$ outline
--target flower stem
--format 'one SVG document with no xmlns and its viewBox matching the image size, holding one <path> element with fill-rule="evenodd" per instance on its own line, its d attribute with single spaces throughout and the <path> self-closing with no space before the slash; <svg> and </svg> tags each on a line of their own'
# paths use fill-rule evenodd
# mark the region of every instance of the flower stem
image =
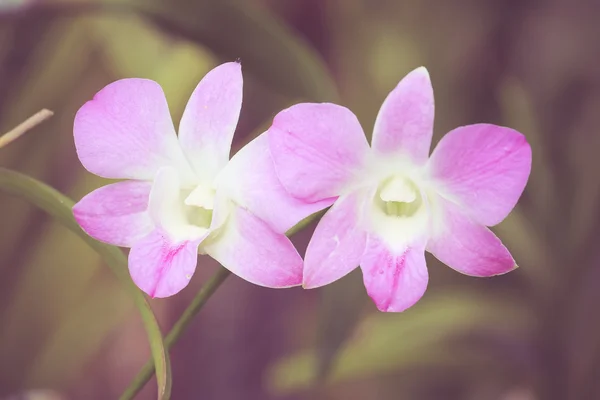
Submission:
<svg viewBox="0 0 600 400">
<path fill-rule="evenodd" d="M 164 341 L 166 349 L 170 349 L 178 340 L 192 321 L 195 316 L 203 307 L 207 301 L 230 274 L 228 270 L 221 266 L 219 269 L 198 292 L 190 304 L 166 336 Z M 130 400 L 139 392 L 152 377 L 155 372 L 155 365 L 151 358 L 142 368 L 121 396 L 119 400 Z"/>
<path fill-rule="evenodd" d="M 153 359 L 158 365 L 158 374 L 157 378 L 159 400 L 169 400 L 171 391 L 171 370 L 168 350 L 167 350 L 156 318 L 145 296 L 135 285 L 132 281 L 127 270 L 127 259 L 119 248 L 96 241 L 83 232 L 73 216 L 72 208 L 74 204 L 73 201 L 44 183 L 20 173 L 0 167 L 0 191 L 20 197 L 43 210 L 67 228 L 79 236 L 98 253 L 112 270 L 117 278 L 131 294 L 134 302 L 138 308 L 148 336 L 151 352 Z"/>
<path fill-rule="evenodd" d="M 206 302 L 231 273 L 222 266 L 200 290 L 164 339 L 165 348 L 168 350 L 176 343 L 196 315 L 203 307 Z M 155 372 L 154 363 L 151 358 L 141 369 L 121 396 L 119 400 L 131 400 L 144 386 L 151 378 Z M 285 233 L 289 237 L 306 227 L 314 218 L 320 218 L 326 210 L 322 210 L 305 218 Z"/>
<path fill-rule="evenodd" d="M 49 118 L 53 115 L 52 111 L 46 109 L 42 109 L 42 110 L 33 115 L 13 129 L 0 137 L 0 148 L 4 147 L 12 142 L 17 139 L 25 133 L 41 123 L 45 120 Z"/>
</svg>

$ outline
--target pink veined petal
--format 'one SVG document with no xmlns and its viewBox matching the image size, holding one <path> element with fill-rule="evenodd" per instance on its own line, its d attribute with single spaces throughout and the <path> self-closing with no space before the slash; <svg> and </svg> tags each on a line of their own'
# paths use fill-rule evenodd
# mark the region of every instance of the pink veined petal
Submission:
<svg viewBox="0 0 600 400">
<path fill-rule="evenodd" d="M 531 168 L 531 149 L 524 136 L 515 130 L 490 124 L 477 124 L 457 128 L 446 135 L 439 143 L 432 154 L 429 165 L 431 175 L 439 184 L 439 192 L 465 207 L 470 216 L 476 221 L 487 226 L 492 226 L 502 221 L 515 206 L 525 187 Z"/>
<path fill-rule="evenodd" d="M 507 249 L 496 235 L 486 227 L 470 219 L 458 206 L 445 199 L 439 198 L 438 202 L 440 210 L 439 217 L 443 218 L 438 224 L 437 232 L 434 232 L 427 245 L 427 250 L 439 260 L 457 271 L 470 276 L 485 277 L 507 273 L 517 267 L 516 263 Z"/>
<path fill-rule="evenodd" d="M 79 109 L 74 122 L 74 137 L 77 153 L 81 162 L 88 171 L 105 178 L 151 180 L 158 169 L 164 166 L 174 166 L 186 180 L 194 180 L 193 173 L 178 143 L 163 91 L 157 83 L 147 79 L 124 79 L 109 84 Z"/>
<path fill-rule="evenodd" d="M 177 293 L 187 286 L 195 270 L 197 264 L 198 248 L 201 239 L 190 241 L 176 241 L 171 239 L 166 232 L 156 229 L 134 245 L 131 249 L 128 259 L 130 274 L 135 284 L 152 298 L 162 298 L 171 296 Z"/>
<path fill-rule="evenodd" d="M 367 241 L 367 246 L 361 261 L 361 266 L 365 286 L 369 295 L 373 300 L 380 311 L 391 312 L 401 312 L 414 305 L 424 295 L 428 282 L 428 274 L 424 251 L 424 241 L 408 245 L 402 250 L 394 250 L 388 247 L 385 242 L 371 233 Z"/>
<path fill-rule="evenodd" d="M 207 74 L 196 87 L 186 107 L 180 123 L 179 132 L 179 140 L 187 157 L 192 164 L 198 176 L 205 182 L 211 182 L 216 175 L 228 162 L 232 140 L 238 121 L 242 104 L 243 84 L 241 65 L 236 62 L 229 62 L 216 67 Z"/>
<path fill-rule="evenodd" d="M 372 139 L 372 146 L 375 151 L 386 154 L 393 153 L 407 154 L 416 165 L 423 165 L 427 161 L 432 139 L 434 119 L 434 99 L 433 90 L 428 72 L 423 66 L 409 73 L 386 98 L 377 116 Z"/>
<path fill-rule="evenodd" d="M 282 288 L 300 285 L 302 278 L 302 260 L 296 249 L 285 235 L 274 231 L 263 221 L 241 207 L 234 207 L 221 231 L 216 235 L 203 243 L 203 250 L 209 255 L 235 274 L 252 283 L 262 286 L 276 288 Z"/>
<path fill-rule="evenodd" d="M 218 177 L 217 185 L 228 193 L 228 197 L 249 210 L 255 215 L 270 225 L 276 232 L 284 233 L 306 217 L 331 205 L 336 199 L 328 199 L 314 203 L 309 203 L 293 197 L 284 189 L 276 175 L 270 153 L 267 135 L 262 134 L 248 144 L 237 153 L 233 157 Z"/>
<path fill-rule="evenodd" d="M 308 289 L 323 286 L 338 280 L 358 267 L 365 248 L 366 240 L 366 233 L 362 225 L 362 218 L 366 194 L 362 191 L 357 191 L 351 194 L 340 197 L 320 221 L 309 243 L 305 257 L 303 279 L 303 286 Z"/>
<path fill-rule="evenodd" d="M 144 237 L 153 230 L 154 225 L 147 210 L 150 191 L 152 186 L 150 182 L 136 181 L 124 181 L 105 186 L 95 190 L 84 197 L 73 207 L 74 217 L 85 232 L 97 240 L 119 246 L 130 247 L 137 241 Z"/>
<path fill-rule="evenodd" d="M 284 188 L 293 196 L 309 202 L 314 202 L 340 195 L 341 191 L 355 178 L 355 173 L 361 168 L 364 159 L 370 150 L 362 129 L 355 115 L 345 107 L 327 103 L 318 104 L 312 103 L 301 103 L 282 111 L 275 117 L 272 127 L 267 132 L 271 154 L 277 175 Z"/>
</svg>

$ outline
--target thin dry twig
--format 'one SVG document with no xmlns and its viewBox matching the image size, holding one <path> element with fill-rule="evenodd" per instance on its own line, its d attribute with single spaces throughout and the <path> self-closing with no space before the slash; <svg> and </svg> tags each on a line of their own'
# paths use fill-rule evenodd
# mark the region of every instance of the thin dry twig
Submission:
<svg viewBox="0 0 600 400">
<path fill-rule="evenodd" d="M 47 109 L 43 109 L 38 112 L 2 136 L 0 138 L 0 148 L 4 147 L 47 119 L 51 117 L 54 113 Z"/>
</svg>

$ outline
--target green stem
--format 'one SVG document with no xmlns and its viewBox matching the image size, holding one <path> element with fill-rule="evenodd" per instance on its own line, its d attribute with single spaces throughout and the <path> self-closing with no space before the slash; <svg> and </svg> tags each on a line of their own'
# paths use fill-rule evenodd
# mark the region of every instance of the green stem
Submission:
<svg viewBox="0 0 600 400">
<path fill-rule="evenodd" d="M 178 340 L 192 321 L 195 316 L 203 307 L 206 302 L 231 273 L 226 269 L 221 267 L 199 291 L 165 338 L 165 348 L 170 349 Z M 142 368 L 119 399 L 122 400 L 128 400 L 133 398 L 153 376 L 155 369 L 154 361 L 151 358 Z"/>
<path fill-rule="evenodd" d="M 158 400 L 166 400 L 170 399 L 171 385 L 171 371 L 168 350 L 167 352 L 157 320 L 145 296 L 135 285 L 130 278 L 127 268 L 127 260 L 121 250 L 115 247 L 96 241 L 83 232 L 75 220 L 72 213 L 73 201 L 49 186 L 35 179 L 20 173 L 0 167 L 0 190 L 22 198 L 46 212 L 67 228 L 79 236 L 99 254 L 131 295 L 141 315 L 148 337 L 153 360 L 158 366 Z"/>
<path fill-rule="evenodd" d="M 195 316 L 203 307 L 206 302 L 230 274 L 228 270 L 223 267 L 221 267 L 200 290 L 167 335 L 164 342 L 165 346 L 168 350 L 175 344 L 184 332 Z M 131 400 L 145 385 L 150 380 L 154 373 L 155 369 L 153 360 L 151 358 L 142 368 L 121 396 L 119 400 Z M 291 236 L 305 227 L 315 218 L 319 218 L 324 214 L 325 210 L 311 215 L 310 215 L 286 232 L 286 236 Z"/>
</svg>

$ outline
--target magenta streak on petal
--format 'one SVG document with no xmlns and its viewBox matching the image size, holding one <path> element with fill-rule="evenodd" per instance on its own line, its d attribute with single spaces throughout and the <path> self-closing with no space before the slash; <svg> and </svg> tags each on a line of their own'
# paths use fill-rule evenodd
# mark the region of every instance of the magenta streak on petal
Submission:
<svg viewBox="0 0 600 400">
<path fill-rule="evenodd" d="M 157 278 L 156 277 L 154 288 L 151 290 L 150 297 L 155 298 L 156 292 L 158 287 L 162 280 L 169 272 L 173 263 L 173 261 L 177 255 L 185 246 L 187 242 L 183 242 L 176 245 L 176 247 L 169 247 L 165 239 L 163 242 L 161 249 L 160 267 L 156 274 Z"/>
<path fill-rule="evenodd" d="M 392 297 L 398 288 L 400 274 L 404 270 L 405 266 L 406 254 L 409 249 L 406 249 L 401 255 L 395 256 L 389 253 L 380 253 L 379 256 L 385 260 L 380 260 L 376 263 L 379 265 L 379 269 L 373 269 L 370 273 L 374 281 L 378 274 L 380 278 L 383 277 L 391 281 L 389 284 L 389 291 L 388 295 L 376 305 L 381 309 L 389 310 L 393 297 Z"/>
<path fill-rule="evenodd" d="M 158 297 L 163 298 L 176 294 L 187 286 L 196 268 L 198 246 L 204 237 L 192 241 L 188 240 L 173 243 L 165 232 L 160 229 L 156 229 L 134 245 L 129 254 L 129 268 L 131 276 L 137 286 L 150 296 L 154 298 Z"/>
<path fill-rule="evenodd" d="M 369 295 L 381 311 L 394 312 L 400 312 L 414 305 L 422 296 L 426 289 L 428 281 L 428 274 L 426 266 L 423 245 L 420 241 L 407 246 L 404 250 L 393 250 L 381 239 L 371 234 L 368 241 L 367 247 L 361 261 L 361 266 L 365 286 Z"/>
</svg>

